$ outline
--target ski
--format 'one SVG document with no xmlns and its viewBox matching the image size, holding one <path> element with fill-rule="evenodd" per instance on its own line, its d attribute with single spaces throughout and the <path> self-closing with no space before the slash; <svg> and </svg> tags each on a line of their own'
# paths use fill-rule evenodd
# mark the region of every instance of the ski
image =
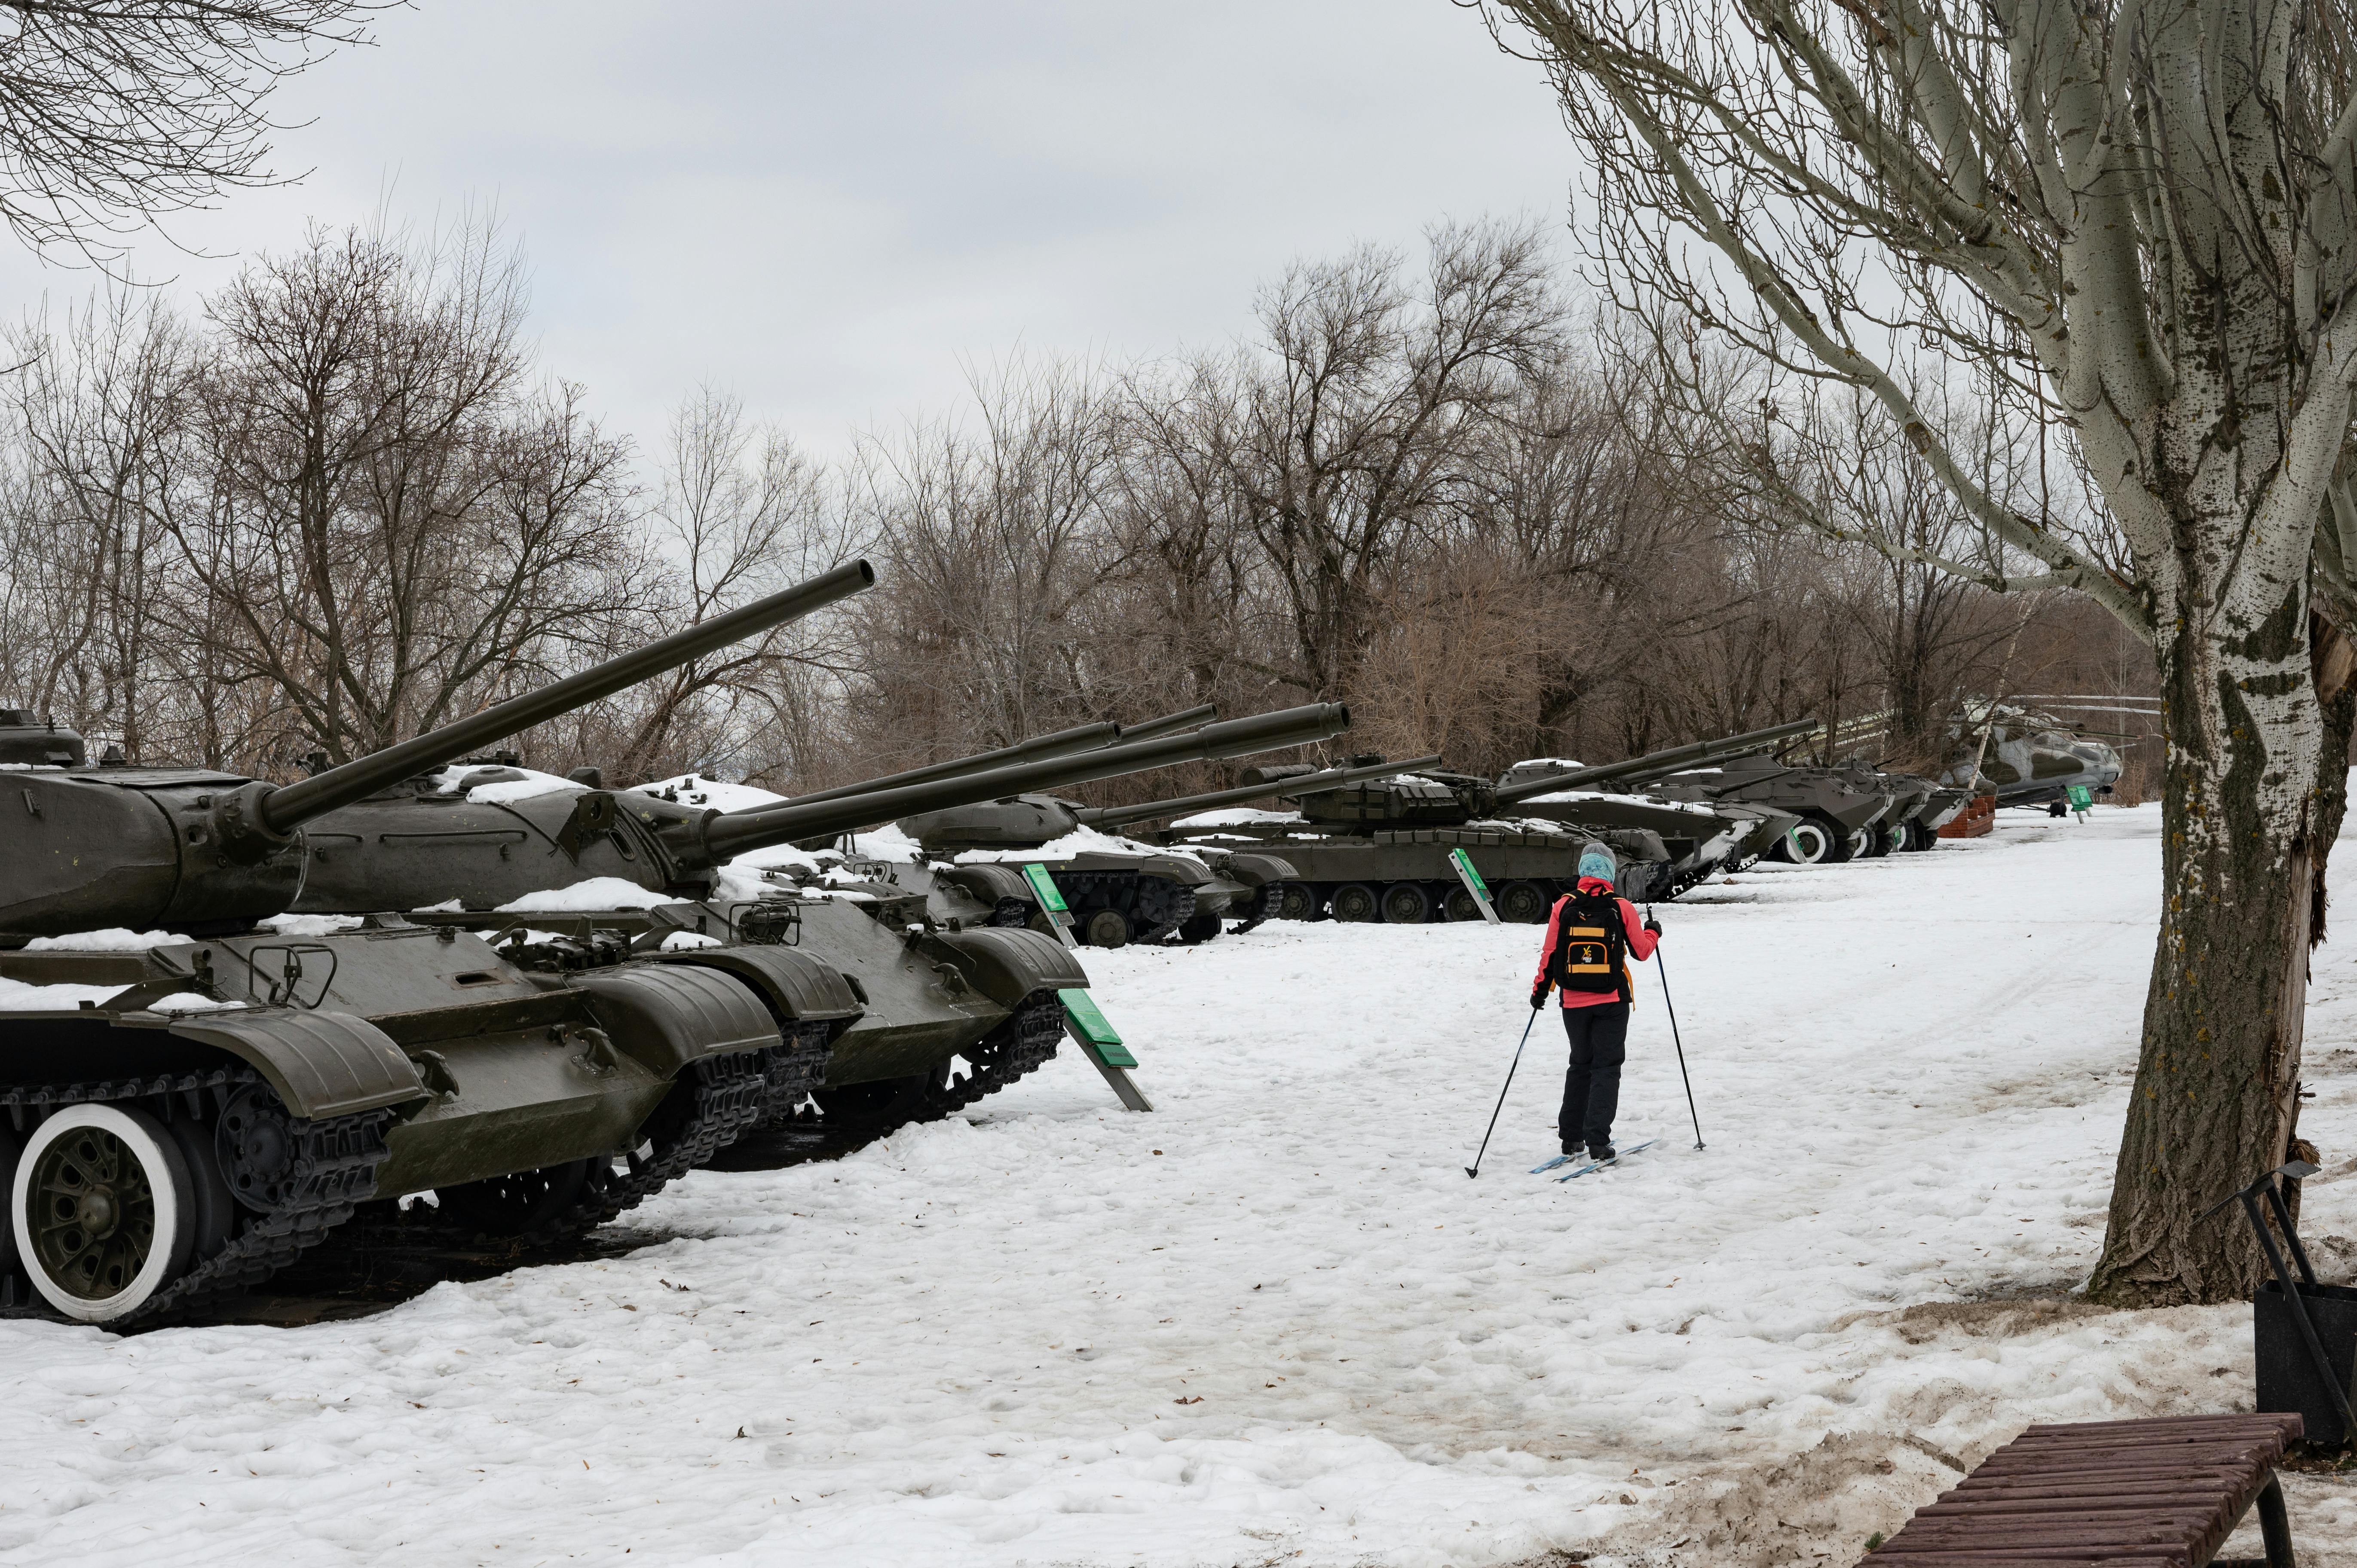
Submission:
<svg viewBox="0 0 2357 1568">
<path fill-rule="evenodd" d="M 1542 1174 L 1555 1169 L 1569 1162 L 1574 1156 L 1566 1154 L 1555 1156 L 1538 1166 L 1532 1168 L 1530 1174 Z"/>
<path fill-rule="evenodd" d="M 1649 1139 L 1619 1151 L 1612 1159 L 1604 1161 L 1588 1161 L 1557 1179 L 1561 1182 L 1566 1182 L 1618 1163 L 1652 1145 L 1657 1140 Z"/>
</svg>

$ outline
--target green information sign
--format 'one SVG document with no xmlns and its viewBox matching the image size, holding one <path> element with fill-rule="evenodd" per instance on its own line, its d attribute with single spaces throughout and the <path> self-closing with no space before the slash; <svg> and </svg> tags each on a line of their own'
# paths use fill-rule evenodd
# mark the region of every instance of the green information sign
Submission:
<svg viewBox="0 0 2357 1568">
<path fill-rule="evenodd" d="M 1469 889 L 1486 902 L 1491 898 L 1490 891 L 1465 849 L 1458 847 L 1451 850 L 1450 854 L 1459 875 Z"/>
<path fill-rule="evenodd" d="M 1023 874 L 1045 910 L 1056 915 L 1069 915 L 1069 908 L 1048 869 L 1042 865 L 1035 863 L 1023 866 Z"/>
<path fill-rule="evenodd" d="M 2085 811 L 2091 809 L 2093 802 L 2092 791 L 2088 787 L 2082 785 L 2072 785 L 2066 788 L 2069 805 L 2075 811 Z"/>
<path fill-rule="evenodd" d="M 1068 988 L 1058 991 L 1069 1026 L 1077 1039 L 1105 1066 L 1134 1068 L 1139 1064 L 1094 1002 L 1089 992 L 1082 988 Z"/>
</svg>

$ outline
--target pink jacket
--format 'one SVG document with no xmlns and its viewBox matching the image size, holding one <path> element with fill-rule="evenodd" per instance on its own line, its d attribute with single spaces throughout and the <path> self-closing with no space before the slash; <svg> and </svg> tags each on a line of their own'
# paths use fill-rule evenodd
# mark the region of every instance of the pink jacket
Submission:
<svg viewBox="0 0 2357 1568">
<path fill-rule="evenodd" d="M 1655 933 L 1644 929 L 1634 906 L 1625 898 L 1617 898 L 1631 956 L 1641 962 L 1652 956 L 1659 941 Z M 1534 993 L 1546 983 L 1562 929 L 1562 914 L 1569 895 L 1557 901 L 1548 918 Z M 1620 997 L 1614 993 L 1558 991 L 1562 1006 L 1567 1008 L 1619 1003 Z M 1579 890 L 1591 895 L 1613 895 L 1613 884 L 1599 878 L 1580 878 Z"/>
</svg>

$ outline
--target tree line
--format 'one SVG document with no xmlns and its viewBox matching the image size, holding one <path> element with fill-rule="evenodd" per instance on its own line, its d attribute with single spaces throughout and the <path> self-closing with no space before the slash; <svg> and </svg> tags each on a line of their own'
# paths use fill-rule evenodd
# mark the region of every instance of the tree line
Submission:
<svg viewBox="0 0 2357 1568">
<path fill-rule="evenodd" d="M 185 308 L 159 293 L 116 287 L 8 330 L 0 419 L 0 696 L 147 759 L 286 774 L 370 750 L 860 553 L 883 569 L 877 591 L 523 738 L 528 761 L 555 770 L 593 763 L 619 783 L 701 769 L 798 789 L 999 745 L 1068 725 L 1217 703 L 1230 714 L 1324 699 L 1351 702 L 1360 722 L 1338 751 L 1444 752 L 1455 766 L 1491 773 L 1533 754 L 1606 758 L 1801 716 L 1891 712 L 1897 760 L 1930 764 L 1960 697 L 1988 686 L 2018 626 L 2012 606 L 1926 567 L 1846 549 L 1715 480 L 1667 392 L 1611 343 L 1615 321 L 1555 274 L 1535 229 L 1495 224 L 1436 229 L 1418 257 L 1369 248 L 1291 267 L 1264 288 L 1232 347 L 1122 365 L 1014 360 L 974 377 L 970 404 L 863 434 L 832 464 L 709 389 L 686 398 L 651 453 L 600 424 L 587 390 L 543 368 L 530 345 L 521 261 L 488 224 L 420 241 L 371 230 L 321 231 Z M 2018 661 L 2050 688 L 2150 679 L 2066 592 L 2045 596 Z M 1942 529 L 1941 494 L 1891 464 L 1888 505 L 1919 532 Z M 1168 780 L 1107 784 L 1106 798 L 1138 797 Z"/>
</svg>

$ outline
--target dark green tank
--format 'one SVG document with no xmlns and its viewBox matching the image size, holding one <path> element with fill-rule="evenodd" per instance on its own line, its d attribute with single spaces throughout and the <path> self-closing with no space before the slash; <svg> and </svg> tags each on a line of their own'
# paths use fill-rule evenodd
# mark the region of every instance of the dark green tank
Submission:
<svg viewBox="0 0 2357 1568">
<path fill-rule="evenodd" d="M 0 1303 L 105 1324 L 156 1317 L 199 1305 L 262 1281 L 371 1200 L 431 1189 L 447 1212 L 492 1230 L 559 1234 L 599 1224 L 705 1158 L 763 1115 L 772 1072 L 806 1056 L 807 1039 L 784 1030 L 773 999 L 791 994 L 820 1013 L 856 1015 L 856 993 L 791 956 L 736 964 L 644 961 L 564 974 L 523 968 L 478 936 L 372 911 L 355 922 L 287 918 L 309 861 L 305 825 L 353 800 L 866 586 L 873 575 L 860 563 L 436 731 L 285 786 L 205 768 L 39 764 L 11 773 L 12 852 L 0 870 L 0 1168 L 10 1207 L 0 1238 Z"/>
<path fill-rule="evenodd" d="M 1278 913 L 1290 918 L 1417 923 L 1437 919 L 1479 919 L 1479 908 L 1458 878 L 1449 852 L 1463 848 L 1490 888 L 1501 918 L 1535 923 L 1576 878 L 1578 855 L 1591 841 L 1609 843 L 1620 864 L 1619 885 L 1631 897 L 1647 898 L 1672 858 L 1657 835 L 1642 828 L 1575 830 L 1501 814 L 1495 787 L 1488 779 L 1440 770 L 1383 771 L 1381 757 L 1352 758 L 1365 778 L 1340 788 L 1320 787 L 1307 766 L 1247 770 L 1246 783 L 1280 785 L 1294 811 L 1225 811 L 1182 819 L 1157 837 L 1168 844 L 1232 850 L 1253 849 L 1281 856 L 1300 874 L 1279 895 Z"/>
<path fill-rule="evenodd" d="M 895 819 L 1169 765 L 1316 743 L 1348 727 L 1340 704 L 1317 704 L 1127 743 L 960 773 L 947 763 L 923 779 L 829 790 L 823 797 L 726 812 L 648 795 L 558 787 L 511 800 L 390 796 L 345 822 L 371 835 L 339 852 L 350 857 L 338 887 L 363 888 L 381 877 L 417 903 L 414 921 L 489 940 L 514 964 L 534 972 L 590 975 L 619 965 L 669 964 L 726 969 L 813 964 L 835 976 L 857 1007 L 813 1010 L 785 986 L 769 993 L 782 1029 L 804 1043 L 797 1066 L 769 1092 L 763 1122 L 809 1113 L 868 1133 L 964 1107 L 1050 1059 L 1064 1026 L 1059 993 L 1088 984 L 1084 972 L 1053 936 L 993 925 L 986 902 L 975 918 L 938 918 L 931 888 L 899 882 L 918 869 L 887 866 L 873 879 L 813 875 L 808 855 L 772 870 L 729 865 L 737 854 L 854 832 Z M 453 851 L 429 880 L 400 865 L 425 829 Z M 597 831 L 567 833 L 587 815 Z M 305 890 L 311 908 L 324 897 L 316 886 Z"/>
<path fill-rule="evenodd" d="M 79 768 L 86 765 L 87 754 L 83 737 L 76 732 L 41 720 L 32 710 L 0 707 L 0 767 L 21 768 L 49 767 Z"/>
</svg>

